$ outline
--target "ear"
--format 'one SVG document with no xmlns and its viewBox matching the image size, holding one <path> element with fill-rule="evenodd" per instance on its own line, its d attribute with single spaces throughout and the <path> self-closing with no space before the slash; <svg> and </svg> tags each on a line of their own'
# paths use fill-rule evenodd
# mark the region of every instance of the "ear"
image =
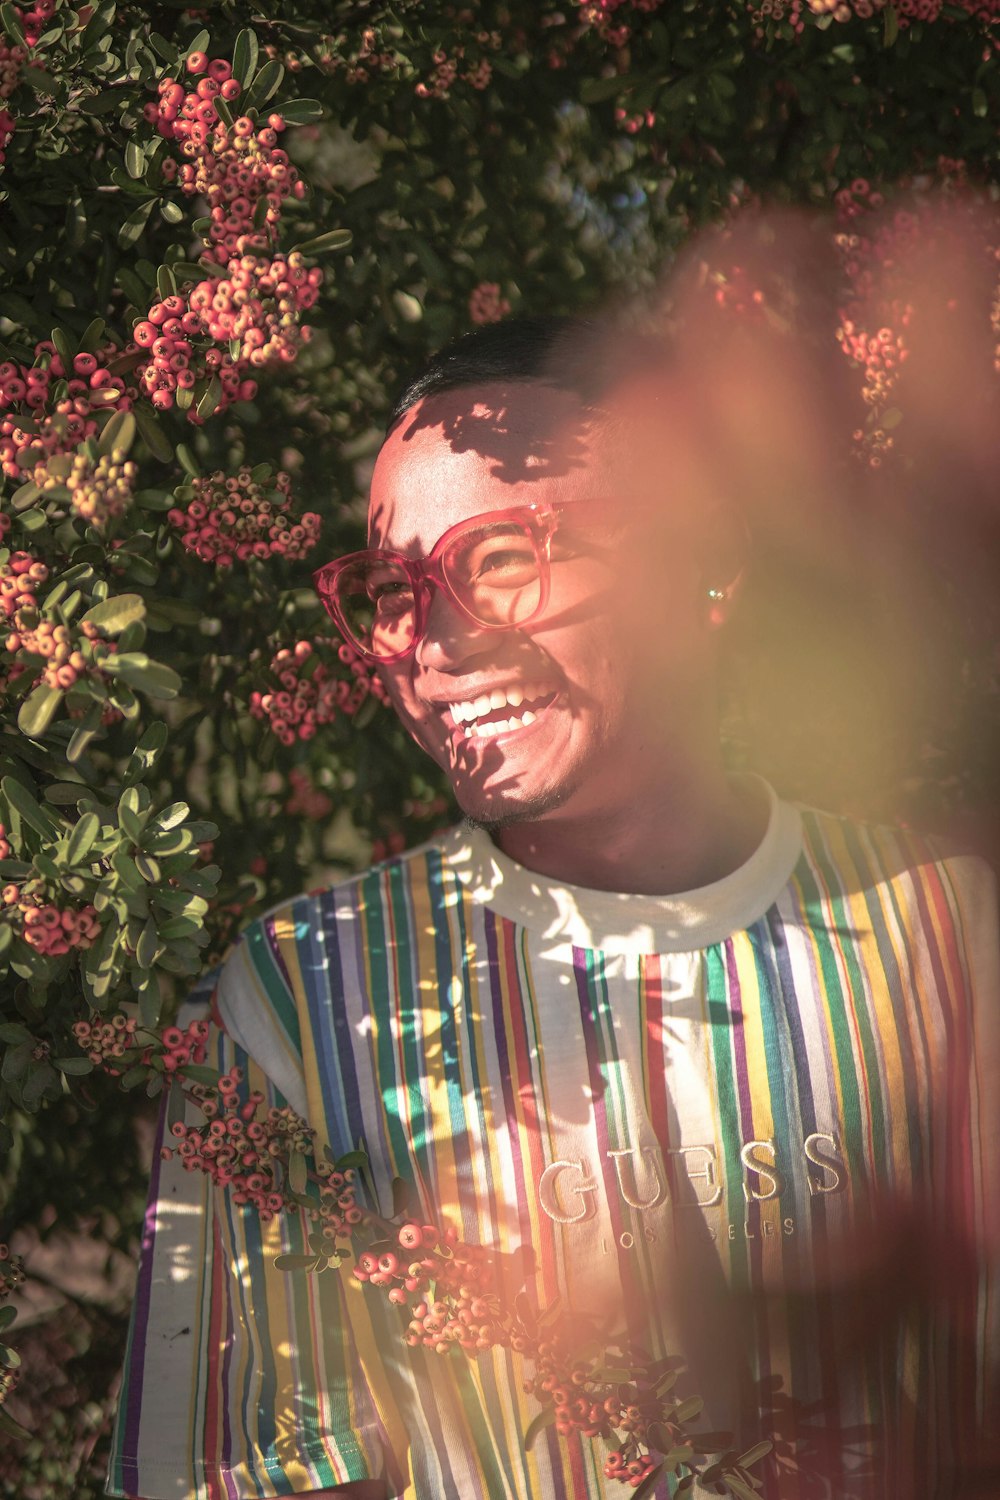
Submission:
<svg viewBox="0 0 1000 1500">
<path fill-rule="evenodd" d="M 750 550 L 750 536 L 745 521 L 730 509 L 719 507 L 704 530 L 700 551 L 702 562 L 701 574 L 706 621 L 711 629 L 717 629 L 727 624 L 738 602 L 749 566 Z"/>
</svg>

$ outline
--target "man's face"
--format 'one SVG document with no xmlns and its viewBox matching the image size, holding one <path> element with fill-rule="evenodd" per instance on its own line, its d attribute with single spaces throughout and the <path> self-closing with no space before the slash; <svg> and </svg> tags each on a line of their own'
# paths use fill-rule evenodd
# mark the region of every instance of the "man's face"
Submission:
<svg viewBox="0 0 1000 1500">
<path fill-rule="evenodd" d="M 531 503 L 593 502 L 564 514 L 552 542 L 549 598 L 542 613 L 522 627 L 482 630 L 434 588 L 424 637 L 409 656 L 379 668 L 393 704 L 411 735 L 446 770 L 464 813 L 485 825 L 602 813 L 634 801 L 670 773 L 713 692 L 701 573 L 671 516 L 669 460 L 658 454 L 657 474 L 629 460 L 629 439 L 585 418 L 574 395 L 526 380 L 467 388 L 426 398 L 399 420 L 380 453 L 372 479 L 369 544 L 423 559 L 450 526 L 485 513 Z"/>
</svg>

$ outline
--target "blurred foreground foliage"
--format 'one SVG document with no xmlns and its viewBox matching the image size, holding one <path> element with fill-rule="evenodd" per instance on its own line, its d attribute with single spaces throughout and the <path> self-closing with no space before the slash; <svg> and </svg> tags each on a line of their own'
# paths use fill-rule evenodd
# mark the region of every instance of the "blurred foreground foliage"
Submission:
<svg viewBox="0 0 1000 1500">
<path fill-rule="evenodd" d="M 995 203 L 1000 82 L 997 5 L 801 1 L 440 3 L 139 5 L 0 4 L 0 602 L 7 628 L 0 654 L 0 1174 L 5 1238 L 20 1246 L 67 1232 L 134 1249 L 143 1193 L 135 1127 L 178 1064 L 161 1035 L 175 1002 L 256 911 L 309 881 L 417 842 L 448 818 L 447 788 L 384 710 L 368 676 L 333 640 L 309 583 L 311 568 L 362 539 L 365 484 L 394 388 L 429 352 L 474 324 L 514 311 L 581 312 L 614 295 L 645 293 L 693 231 L 757 197 L 840 210 L 842 232 L 862 232 L 883 191 L 941 176 Z M 95 1494 L 125 1308 L 80 1300 L 57 1323 L 39 1313 L 15 1344 L 35 1362 L 0 1419 L 44 1434 L 7 1450 L 0 1481 L 17 1500 Z M 909 774 L 872 794 L 877 814 L 949 816 L 989 805 L 996 752 L 996 659 L 958 650 L 961 714 L 889 759 Z M 900 413 L 876 390 L 858 418 L 864 455 L 881 461 Z M 789 720 L 772 704 L 755 759 L 788 768 Z M 730 725 L 734 754 L 755 758 L 750 717 Z M 747 642 L 770 642 L 766 600 L 750 617 Z M 862 347 L 854 351 L 859 392 L 874 368 Z M 806 621 L 816 594 L 807 575 L 797 585 Z M 17 1352 L 6 1351 L 3 1390 L 12 1388 Z M 824 793 L 822 753 L 813 760 L 816 794 Z M 723 301 L 739 287 L 720 272 Z"/>
</svg>

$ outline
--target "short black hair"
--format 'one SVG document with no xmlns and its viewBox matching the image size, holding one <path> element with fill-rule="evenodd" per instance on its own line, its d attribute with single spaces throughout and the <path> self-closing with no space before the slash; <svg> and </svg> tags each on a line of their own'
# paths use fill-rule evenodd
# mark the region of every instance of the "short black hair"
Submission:
<svg viewBox="0 0 1000 1500">
<path fill-rule="evenodd" d="M 546 315 L 521 315 L 482 326 L 458 338 L 433 355 L 424 368 L 402 388 L 389 413 L 387 432 L 410 408 L 423 398 L 463 387 L 504 380 L 538 380 L 579 394 L 586 402 L 597 393 L 593 355 L 598 341 L 608 330 L 597 320 Z"/>
</svg>

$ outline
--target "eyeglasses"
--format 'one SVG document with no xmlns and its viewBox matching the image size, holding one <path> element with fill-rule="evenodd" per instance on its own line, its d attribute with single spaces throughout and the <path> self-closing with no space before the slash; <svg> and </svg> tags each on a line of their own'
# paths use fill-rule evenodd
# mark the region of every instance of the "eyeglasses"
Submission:
<svg viewBox="0 0 1000 1500">
<path fill-rule="evenodd" d="M 314 575 L 314 583 L 326 610 L 348 642 L 369 662 L 396 661 L 413 651 L 425 634 L 433 587 L 439 589 L 459 611 L 483 630 L 499 630 L 526 625 L 544 609 L 548 597 L 551 538 L 558 527 L 561 511 L 586 502 L 574 501 L 543 506 L 534 504 L 488 513 L 458 523 L 441 536 L 427 559 L 413 559 L 385 549 L 367 549 L 328 563 Z"/>
</svg>

